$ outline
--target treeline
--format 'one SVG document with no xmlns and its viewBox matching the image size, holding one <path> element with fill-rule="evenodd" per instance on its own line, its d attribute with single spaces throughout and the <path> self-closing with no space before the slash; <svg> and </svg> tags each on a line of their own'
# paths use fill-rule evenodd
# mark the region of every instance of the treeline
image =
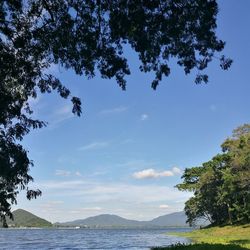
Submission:
<svg viewBox="0 0 250 250">
<path fill-rule="evenodd" d="M 196 221 L 201 218 L 206 218 L 212 225 L 237 224 L 250 223 L 250 124 L 246 124 L 233 131 L 232 137 L 226 139 L 221 146 L 222 152 L 214 157 L 209 161 L 204 163 L 200 166 L 185 169 L 183 176 L 183 183 L 177 185 L 177 189 L 184 191 L 191 191 L 195 194 L 185 204 L 185 211 L 188 218 L 187 222 L 192 226 L 195 225 Z"/>
</svg>

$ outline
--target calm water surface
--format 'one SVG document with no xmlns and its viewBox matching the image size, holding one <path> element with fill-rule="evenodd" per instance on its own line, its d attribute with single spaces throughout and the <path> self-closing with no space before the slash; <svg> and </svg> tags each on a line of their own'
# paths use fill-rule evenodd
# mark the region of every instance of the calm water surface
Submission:
<svg viewBox="0 0 250 250">
<path fill-rule="evenodd" d="M 187 231 L 191 229 L 170 228 L 170 229 L 115 229 L 70 229 L 0 229 L 0 249 L 30 249 L 34 250 L 55 249 L 121 249 L 146 250 L 153 246 L 167 246 L 178 242 L 185 243 L 189 242 L 188 239 L 167 235 L 168 232 Z"/>
</svg>

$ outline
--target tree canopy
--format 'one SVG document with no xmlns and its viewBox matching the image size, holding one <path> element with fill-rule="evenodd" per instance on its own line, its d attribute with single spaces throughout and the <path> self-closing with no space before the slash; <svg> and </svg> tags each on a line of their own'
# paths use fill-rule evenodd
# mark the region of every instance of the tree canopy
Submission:
<svg viewBox="0 0 250 250">
<path fill-rule="evenodd" d="M 70 98 L 73 104 L 72 112 L 79 116 L 81 112 L 81 102 L 79 98 L 72 96 L 69 91 L 58 78 L 46 71 L 51 65 L 56 64 L 66 69 L 72 68 L 76 74 L 90 78 L 95 76 L 96 72 L 100 73 L 101 77 L 109 79 L 114 78 L 124 91 L 126 87 L 126 75 L 131 74 L 124 52 L 125 44 L 129 45 L 138 55 L 141 63 L 140 68 L 141 72 L 155 72 L 155 78 L 152 83 L 152 88 L 155 89 L 164 76 L 168 76 L 170 72 L 169 61 L 174 57 L 187 75 L 193 70 L 197 71 L 196 83 L 207 82 L 209 77 L 203 72 L 214 58 L 219 58 L 220 67 L 224 70 L 229 68 L 233 61 L 220 54 L 226 44 L 216 36 L 218 6 L 216 0 L 141 0 L 137 1 L 119 0 L 24 0 L 2 0 L 0 4 L 0 147 L 0 216 L 4 221 L 5 215 L 11 216 L 10 210 L 11 204 L 16 203 L 16 197 L 20 189 L 26 189 L 28 198 L 35 197 L 42 193 L 38 190 L 29 190 L 27 186 L 32 179 L 28 172 L 32 164 L 20 142 L 25 135 L 31 130 L 45 126 L 44 122 L 32 118 L 32 112 L 29 102 L 29 98 L 36 98 L 38 93 L 48 93 L 55 91 L 63 98 Z"/>
<path fill-rule="evenodd" d="M 214 158 L 198 167 L 187 168 L 182 177 L 183 179 L 183 183 L 177 185 L 177 189 L 184 191 L 191 191 L 195 194 L 185 204 L 185 209 L 189 224 L 194 225 L 197 220 L 202 217 L 208 219 L 210 223 L 219 225 L 224 224 L 250 223 L 250 124 L 246 124 L 234 130 L 231 138 L 226 139 L 222 146 L 222 153 L 215 156 Z"/>
</svg>

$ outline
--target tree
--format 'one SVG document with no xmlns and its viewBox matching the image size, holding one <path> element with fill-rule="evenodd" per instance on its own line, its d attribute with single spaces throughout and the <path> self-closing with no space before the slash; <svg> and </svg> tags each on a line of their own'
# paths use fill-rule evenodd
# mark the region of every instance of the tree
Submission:
<svg viewBox="0 0 250 250">
<path fill-rule="evenodd" d="M 217 52 L 221 53 L 226 43 L 218 39 L 215 33 L 218 8 L 216 0 L 141 0 L 137 1 L 117 0 L 112 1 L 108 0 L 4 0 L 0 2 L 0 143 L 1 181 L 0 200 L 0 216 L 4 219 L 6 215 L 11 215 L 10 210 L 11 204 L 15 203 L 19 189 L 27 189 L 29 199 L 42 193 L 40 191 L 28 190 L 27 185 L 32 179 L 28 172 L 33 163 L 28 159 L 26 150 L 19 143 L 30 130 L 45 126 L 45 122 L 32 119 L 32 111 L 29 104 L 29 97 L 36 98 L 38 92 L 45 93 L 57 91 L 62 98 L 71 98 L 73 105 L 72 112 L 79 116 L 81 112 L 81 102 L 79 98 L 70 95 L 70 91 L 54 76 L 45 72 L 52 64 L 58 64 L 67 69 L 71 68 L 79 75 L 84 75 L 88 78 L 94 77 L 97 70 L 103 78 L 115 78 L 120 87 L 125 91 L 126 85 L 125 75 L 131 74 L 126 59 L 123 53 L 124 45 L 128 44 L 139 56 L 141 62 L 140 71 L 145 72 L 155 72 L 155 78 L 152 83 L 152 88 L 155 89 L 164 76 L 170 75 L 169 60 L 174 57 L 187 75 L 196 68 L 197 72 L 196 83 L 208 82 L 208 76 L 202 72 L 212 60 Z M 220 58 L 220 67 L 224 70 L 230 67 L 232 60 L 226 58 L 223 54 Z"/>
<path fill-rule="evenodd" d="M 202 164 L 202 166 L 190 168 L 186 169 L 182 177 L 184 179 L 182 183 L 177 185 L 177 188 L 182 191 L 191 191 L 195 194 L 185 204 L 185 210 L 188 218 L 187 222 L 193 226 L 198 219 L 204 217 L 208 219 L 210 223 L 219 225 L 223 224 L 250 223 L 250 138 L 250 125 L 246 124 L 234 130 L 231 138 L 226 139 L 222 146 L 222 153 L 217 155 L 211 160 Z"/>
<path fill-rule="evenodd" d="M 230 208 L 236 221 L 250 221 L 250 124 L 246 124 L 239 127 L 234 130 L 232 137 L 227 139 L 222 145 L 222 149 L 224 153 L 228 155 L 230 160 L 230 168 L 224 174 L 224 178 L 225 184 L 224 189 L 234 194 L 230 197 L 227 196 L 227 199 L 231 199 L 231 204 Z"/>
</svg>

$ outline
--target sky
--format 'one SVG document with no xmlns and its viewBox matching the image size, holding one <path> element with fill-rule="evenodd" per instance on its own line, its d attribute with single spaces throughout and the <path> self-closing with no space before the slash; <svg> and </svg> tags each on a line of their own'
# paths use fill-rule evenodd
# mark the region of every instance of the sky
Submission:
<svg viewBox="0 0 250 250">
<path fill-rule="evenodd" d="M 181 176 L 185 168 L 200 165 L 219 153 L 221 144 L 237 126 L 250 122 L 250 80 L 248 56 L 250 55 L 250 45 L 249 17 L 250 1 L 219 0 L 218 28 L 217 33 L 221 39 L 226 41 L 226 47 L 223 53 L 234 60 L 230 71 L 222 71 L 219 66 L 219 61 L 215 59 L 208 68 L 209 84 L 196 85 L 194 81 L 196 72 L 186 76 L 181 68 L 172 62 L 171 75 L 163 80 L 155 92 L 150 86 L 153 75 L 139 72 L 138 56 L 128 47 L 125 52 L 128 58 L 132 74 L 127 79 L 127 91 L 122 91 L 115 81 L 102 79 L 98 75 L 90 80 L 76 75 L 71 71 L 67 71 L 55 65 L 49 71 L 60 78 L 63 83 L 71 89 L 72 94 L 81 98 L 83 111 L 81 118 L 72 115 L 70 101 L 64 100 L 55 94 L 41 95 L 36 99 L 31 101 L 35 116 L 45 120 L 49 125 L 45 128 L 31 132 L 22 142 L 34 163 L 30 173 L 36 181 L 30 186 L 42 189 L 43 195 L 35 200 L 27 201 L 23 192 L 19 195 L 17 204 L 13 209 L 22 208 L 53 222 L 62 222 L 106 213 L 119 215 L 129 219 L 148 220 L 161 215 L 183 210 L 185 201 L 193 194 L 179 191 L 173 187 L 182 181 Z"/>
</svg>

